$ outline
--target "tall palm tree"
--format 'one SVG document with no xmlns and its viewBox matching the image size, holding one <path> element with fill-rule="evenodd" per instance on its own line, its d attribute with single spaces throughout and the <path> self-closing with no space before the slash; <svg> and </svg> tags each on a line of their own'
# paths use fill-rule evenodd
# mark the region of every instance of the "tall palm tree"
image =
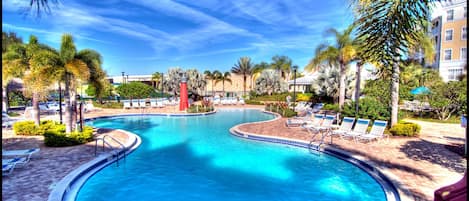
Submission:
<svg viewBox="0 0 469 201">
<path fill-rule="evenodd" d="M 2 111 L 8 113 L 9 106 L 8 97 L 8 85 L 13 78 L 18 77 L 22 77 L 25 70 L 24 67 L 28 65 L 23 63 L 27 62 L 24 59 L 26 56 L 24 45 L 20 39 L 16 39 L 16 35 L 13 35 L 13 39 L 10 39 L 11 32 L 9 35 L 2 31 L 2 93 Z M 23 53 L 20 52 L 23 51 Z"/>
<path fill-rule="evenodd" d="M 205 71 L 204 72 L 205 79 L 207 79 L 211 80 L 212 95 L 214 95 L 214 87 L 215 83 L 213 82 L 215 82 L 217 77 L 220 77 L 218 76 L 222 74 L 219 71 L 215 70 L 211 72 L 212 71 L 207 70 Z"/>
<path fill-rule="evenodd" d="M 79 56 L 80 53 L 77 53 L 76 47 L 73 40 L 72 36 L 69 34 L 64 34 L 62 37 L 60 52 L 60 56 L 64 65 L 64 74 L 63 74 L 65 85 L 65 91 L 64 95 L 65 105 L 65 117 L 66 133 L 70 133 L 75 126 L 74 122 L 76 122 L 76 90 L 78 83 L 79 79 L 83 81 L 88 80 L 90 76 L 90 72 L 87 64 L 95 62 L 97 63 L 99 61 L 83 61 L 79 59 L 85 56 Z M 88 59 L 98 59 L 96 58 L 90 58 Z"/>
<path fill-rule="evenodd" d="M 322 63 L 327 62 L 332 66 L 337 65 L 339 66 L 339 109 L 342 111 L 345 100 L 345 89 L 346 75 L 347 65 L 351 62 L 354 57 L 355 53 L 355 49 L 353 44 L 353 40 L 351 36 L 353 28 L 354 27 L 350 26 L 342 32 L 338 32 L 337 30 L 333 29 L 328 30 L 326 33 L 335 35 L 335 45 L 330 45 L 322 44 L 317 47 L 315 56 L 307 66 L 305 70 L 311 71 L 316 69 L 318 64 Z"/>
<path fill-rule="evenodd" d="M 426 30 L 430 14 L 431 0 L 407 1 L 395 1 L 379 0 L 375 1 L 363 0 L 356 0 L 352 3 L 357 13 L 355 24 L 357 24 L 358 36 L 362 38 L 367 42 L 363 44 L 363 55 L 370 60 L 378 62 L 386 68 L 391 68 L 391 119 L 390 126 L 396 125 L 398 118 L 399 86 L 399 73 L 400 75 L 399 63 L 408 56 L 410 44 L 418 42 L 419 32 Z"/>
<path fill-rule="evenodd" d="M 277 55 L 273 57 L 272 56 L 272 60 L 271 67 L 277 71 L 281 77 L 287 81 L 288 81 L 290 76 L 292 64 L 292 60 L 289 57 L 285 56 L 281 56 Z"/>
<path fill-rule="evenodd" d="M 222 83 L 222 89 L 224 95 L 225 93 L 224 85 L 225 81 L 230 83 L 231 85 L 232 81 L 230 78 L 231 76 L 230 72 L 224 72 L 223 74 L 219 74 L 216 78 L 215 84 L 216 84 L 221 81 Z"/>
<path fill-rule="evenodd" d="M 233 67 L 232 66 L 231 72 L 235 74 L 242 75 L 243 77 L 243 96 L 247 95 L 246 94 L 246 85 L 247 77 L 252 75 L 252 67 L 253 65 L 251 61 L 250 57 L 241 57 Z"/>
</svg>

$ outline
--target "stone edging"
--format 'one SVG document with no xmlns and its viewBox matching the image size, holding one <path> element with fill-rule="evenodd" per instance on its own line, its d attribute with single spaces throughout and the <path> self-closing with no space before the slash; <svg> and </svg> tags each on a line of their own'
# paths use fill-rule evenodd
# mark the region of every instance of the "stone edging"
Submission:
<svg viewBox="0 0 469 201">
<path fill-rule="evenodd" d="M 345 151 L 327 145 L 323 148 L 320 151 L 346 161 L 362 169 L 375 179 L 382 187 L 386 195 L 387 201 L 414 200 L 414 199 L 408 196 L 412 195 L 408 189 L 397 179 L 398 177 L 393 174 L 386 168 L 380 168 L 372 162 L 359 155 L 355 155 Z M 271 143 L 286 144 L 292 146 L 309 149 L 309 142 L 307 141 L 281 137 L 277 137 L 247 132 L 240 130 L 240 126 L 253 123 L 245 123 L 234 126 L 230 129 L 230 133 L 235 136 L 247 139 L 267 142 Z M 273 120 L 263 121 L 267 122 L 276 120 L 280 117 L 278 117 Z"/>
<path fill-rule="evenodd" d="M 57 183 L 56 186 L 49 195 L 48 201 L 74 201 L 81 186 L 93 175 L 102 169 L 115 162 L 118 157 L 113 157 L 112 153 L 105 153 L 100 155 L 94 159 L 82 165 L 68 174 Z M 116 130 L 128 135 L 129 139 L 124 145 L 125 149 L 119 152 L 119 154 L 124 153 L 127 155 L 134 151 L 141 143 L 141 139 L 139 136 L 127 131 L 116 129 Z"/>
</svg>

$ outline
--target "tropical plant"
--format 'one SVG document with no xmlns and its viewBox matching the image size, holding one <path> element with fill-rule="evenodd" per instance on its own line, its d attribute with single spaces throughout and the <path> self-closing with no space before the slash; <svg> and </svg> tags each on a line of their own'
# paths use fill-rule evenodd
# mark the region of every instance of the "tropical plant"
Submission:
<svg viewBox="0 0 469 201">
<path fill-rule="evenodd" d="M 153 73 L 151 79 L 153 86 L 154 89 L 157 89 L 157 86 L 159 86 L 161 81 L 162 81 L 162 75 L 163 77 L 162 73 L 158 72 L 154 72 L 156 73 Z"/>
<path fill-rule="evenodd" d="M 280 76 L 287 81 L 288 81 L 290 76 L 292 65 L 292 61 L 289 57 L 285 56 L 282 56 L 276 55 L 272 57 L 272 61 L 271 65 L 270 65 L 272 69 L 276 70 L 277 74 L 278 72 Z"/>
<path fill-rule="evenodd" d="M 336 103 L 338 103 L 339 91 L 340 87 L 339 86 L 339 71 L 338 67 L 328 67 L 323 65 L 319 68 L 318 72 L 318 76 L 314 82 L 312 83 L 312 87 L 316 95 L 330 97 Z M 346 97 L 351 97 L 353 91 L 353 87 L 352 82 L 354 81 L 354 77 L 349 74 L 349 76 L 346 76 L 345 86 L 346 90 Z"/>
<path fill-rule="evenodd" d="M 204 87 L 205 89 L 206 83 L 206 82 L 204 78 L 204 75 L 198 72 L 197 69 L 189 69 L 185 71 L 185 72 L 188 79 L 187 82 L 188 92 L 192 93 L 193 94 L 202 94 Z"/>
<path fill-rule="evenodd" d="M 287 84 L 280 76 L 275 70 L 271 69 L 266 69 L 268 70 L 264 70 L 256 81 L 256 83 L 255 90 L 257 94 L 267 94 L 272 95 L 272 93 L 277 93 L 286 92 L 288 88 Z"/>
<path fill-rule="evenodd" d="M 430 16 L 431 0 L 411 1 L 394 1 L 380 0 L 376 1 L 362 0 L 356 0 L 353 4 L 357 14 L 355 22 L 357 25 L 358 37 L 363 37 L 363 40 L 368 42 L 362 44 L 362 49 L 363 57 L 370 61 L 378 63 L 385 68 L 391 68 L 391 119 L 390 126 L 396 125 L 398 119 L 399 83 L 400 70 L 399 67 L 400 62 L 410 55 L 409 48 L 419 41 L 420 32 L 427 30 L 428 20 Z"/>
<path fill-rule="evenodd" d="M 88 69 L 90 75 L 88 80 L 86 80 L 90 86 L 94 87 L 95 91 L 95 97 L 99 99 L 102 99 L 105 95 L 107 91 L 106 90 L 106 85 L 110 83 L 105 79 L 106 77 L 106 73 L 102 68 L 102 56 L 97 52 L 93 50 L 89 49 L 85 49 L 80 51 L 79 51 L 77 55 L 77 59 L 82 61 L 87 65 Z"/>
<path fill-rule="evenodd" d="M 72 35 L 68 34 L 64 34 L 61 41 L 60 54 L 61 59 L 64 65 L 62 71 L 61 80 L 63 80 L 65 84 L 65 91 L 64 95 L 65 107 L 65 117 L 66 133 L 71 133 L 75 127 L 75 123 L 77 119 L 77 113 L 75 108 L 77 107 L 76 96 L 77 94 L 76 89 L 80 82 L 78 81 L 85 82 L 89 79 L 90 75 L 90 69 L 89 64 L 94 65 L 101 65 L 101 59 L 99 54 L 91 53 L 83 51 L 77 52 L 77 50 L 73 40 Z"/>
<path fill-rule="evenodd" d="M 253 65 L 251 61 L 250 57 L 241 57 L 233 67 L 232 66 L 231 72 L 235 74 L 242 75 L 243 77 L 243 96 L 246 95 L 246 85 L 247 77 L 252 75 L 252 67 Z"/>
<path fill-rule="evenodd" d="M 345 99 L 346 77 L 347 66 L 354 58 L 356 54 L 356 50 L 352 36 L 353 26 L 350 26 L 342 32 L 340 32 L 334 29 L 330 29 L 326 31 L 327 34 L 331 34 L 335 36 L 335 44 L 333 45 L 322 44 L 317 47 L 315 56 L 306 67 L 305 70 L 310 71 L 315 70 L 318 66 L 318 64 L 327 63 L 331 66 L 337 65 L 339 68 L 339 108 L 342 109 L 344 104 Z"/>
<path fill-rule="evenodd" d="M 214 84 L 215 86 L 214 82 L 215 82 L 217 77 L 221 74 L 220 72 L 216 70 L 212 72 L 208 70 L 207 69 L 204 73 L 205 77 L 205 79 L 207 79 L 211 80 L 212 95 L 214 95 Z"/>
<path fill-rule="evenodd" d="M 230 72 L 224 72 L 224 73 L 219 75 L 216 79 L 215 84 L 220 83 L 218 82 L 222 82 L 222 89 L 224 95 L 225 92 L 224 85 L 225 87 L 225 81 L 231 83 L 232 83 L 232 80 L 230 78 L 231 76 Z"/>
<path fill-rule="evenodd" d="M 467 107 L 466 93 L 467 89 L 467 84 L 466 79 L 462 81 L 450 81 L 447 83 L 442 83 L 435 85 L 430 88 L 431 93 L 427 95 L 420 97 L 428 101 L 431 107 L 433 112 L 437 115 L 438 119 L 443 120 L 447 120 L 455 113 Z"/>
<path fill-rule="evenodd" d="M 8 113 L 9 106 L 8 97 L 8 85 L 13 78 L 17 77 L 21 77 L 24 71 L 27 64 L 25 64 L 26 60 L 23 59 L 26 57 L 26 51 L 22 42 L 21 38 L 17 38 L 15 33 L 12 32 L 8 33 L 2 32 L 2 111 Z M 9 52 L 6 51 L 9 50 Z"/>
<path fill-rule="evenodd" d="M 8 46 L 12 45 L 13 44 L 21 44 L 23 43 L 21 38 L 14 32 L 2 32 L 2 53 L 5 53 L 7 50 Z"/>
<path fill-rule="evenodd" d="M 253 84 L 261 74 L 263 70 L 270 68 L 270 64 L 269 64 L 266 62 L 262 62 L 258 64 L 256 64 L 252 69 L 251 78 L 251 90 L 252 90 L 254 86 Z"/>
</svg>

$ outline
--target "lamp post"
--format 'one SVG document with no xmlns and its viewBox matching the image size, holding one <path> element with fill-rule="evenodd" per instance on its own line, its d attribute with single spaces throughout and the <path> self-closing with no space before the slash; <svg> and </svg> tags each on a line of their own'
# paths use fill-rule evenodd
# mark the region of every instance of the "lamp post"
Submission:
<svg viewBox="0 0 469 201">
<path fill-rule="evenodd" d="M 129 81 L 129 75 L 127 73 L 126 78 L 127 76 L 126 81 L 127 84 Z"/>
<path fill-rule="evenodd" d="M 293 96 L 293 102 L 296 103 L 296 74 L 298 66 L 294 65 L 296 66 L 293 66 L 294 76 Z"/>
<path fill-rule="evenodd" d="M 160 80 L 161 84 L 161 96 L 163 99 L 164 91 L 164 73 L 161 73 L 161 82 Z"/>
<path fill-rule="evenodd" d="M 124 77 L 125 72 L 121 72 L 122 74 L 122 84 L 126 83 L 125 82 Z"/>
</svg>

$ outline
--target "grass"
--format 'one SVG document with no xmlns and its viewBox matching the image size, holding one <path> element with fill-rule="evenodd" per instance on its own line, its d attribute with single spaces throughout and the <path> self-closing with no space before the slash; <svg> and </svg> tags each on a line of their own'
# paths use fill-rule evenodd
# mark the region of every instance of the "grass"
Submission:
<svg viewBox="0 0 469 201">
<path fill-rule="evenodd" d="M 458 116 L 453 116 L 447 120 L 446 121 L 432 118 L 426 117 L 406 117 L 405 119 L 415 120 L 422 121 L 437 123 L 443 123 L 456 124 L 460 124 L 461 122 L 460 117 Z"/>
<path fill-rule="evenodd" d="M 10 112 L 7 114 L 11 117 L 16 117 L 20 116 L 20 114 L 15 112 Z"/>
</svg>

